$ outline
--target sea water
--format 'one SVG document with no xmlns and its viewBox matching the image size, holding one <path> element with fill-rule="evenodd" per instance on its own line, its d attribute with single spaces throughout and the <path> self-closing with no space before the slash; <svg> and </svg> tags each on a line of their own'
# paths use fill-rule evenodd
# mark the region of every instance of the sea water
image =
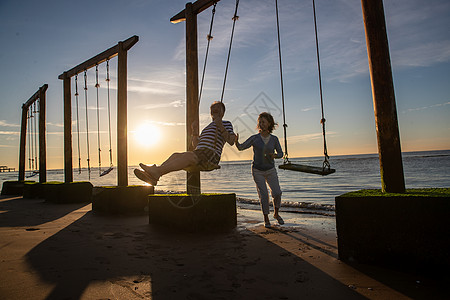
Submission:
<svg viewBox="0 0 450 300">
<path fill-rule="evenodd" d="M 310 174 L 287 170 L 277 169 L 281 187 L 283 193 L 282 198 L 284 209 L 307 211 L 315 213 L 333 213 L 334 209 L 335 197 L 351 191 L 363 189 L 381 189 L 381 181 L 378 154 L 355 155 L 334 156 L 329 159 L 332 168 L 336 169 L 335 173 L 325 176 Z M 203 193 L 236 193 L 241 204 L 258 207 L 258 197 L 251 173 L 251 161 L 230 161 L 220 163 L 221 169 L 209 172 L 201 172 L 201 187 Z M 407 152 L 402 153 L 405 182 L 406 188 L 450 187 L 450 149 L 441 151 Z M 90 179 L 87 169 L 83 169 L 78 174 L 78 169 L 74 169 L 74 181 L 90 181 L 95 186 L 112 186 L 117 185 L 117 168 L 107 175 L 100 177 L 98 168 L 91 168 Z M 186 191 L 186 171 L 177 171 L 162 177 L 157 186 L 157 192 L 168 192 L 173 193 Z M 322 166 L 323 157 L 293 158 L 290 162 L 314 166 Z M 64 181 L 64 170 L 47 170 L 47 181 Z M 129 166 L 128 171 L 128 185 L 138 185 L 145 184 L 134 176 L 133 171 L 136 166 Z M 7 180 L 17 180 L 18 172 L 0 173 L 0 184 Z M 38 181 L 38 175 L 26 179 Z M 283 161 L 277 160 L 277 166 Z"/>
</svg>

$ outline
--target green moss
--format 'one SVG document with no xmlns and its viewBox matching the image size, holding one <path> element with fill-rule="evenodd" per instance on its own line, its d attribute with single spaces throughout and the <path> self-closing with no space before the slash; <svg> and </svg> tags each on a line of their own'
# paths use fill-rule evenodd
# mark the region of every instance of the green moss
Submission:
<svg viewBox="0 0 450 300">
<path fill-rule="evenodd" d="M 85 184 L 90 182 L 88 181 L 81 181 L 71 182 L 67 183 L 58 181 L 49 181 L 41 184 L 48 185 L 61 185 L 63 184 L 68 185 Z"/>
<path fill-rule="evenodd" d="M 450 188 L 424 188 L 422 189 L 406 189 L 406 193 L 384 193 L 379 189 L 370 189 L 355 191 L 344 194 L 338 197 L 450 197 Z"/>
<path fill-rule="evenodd" d="M 186 196 L 198 196 L 198 194 L 189 194 L 185 193 L 183 194 L 155 194 L 151 196 L 155 196 L 164 197 L 171 196 L 175 197 Z M 227 195 L 223 193 L 202 193 L 199 195 L 204 196 L 212 196 L 223 195 Z"/>
<path fill-rule="evenodd" d="M 123 188 L 120 186 L 95 186 L 98 188 L 108 189 L 112 189 Z M 129 185 L 124 187 L 124 188 L 133 188 L 145 187 L 149 187 L 151 186 L 143 185 Z"/>
<path fill-rule="evenodd" d="M 23 181 L 24 185 L 34 185 L 39 184 L 39 182 L 33 181 L 24 181 L 24 183 Z"/>
<path fill-rule="evenodd" d="M 49 181 L 44 183 L 42 184 L 44 185 L 53 185 L 62 184 L 65 182 L 53 181 Z"/>
</svg>

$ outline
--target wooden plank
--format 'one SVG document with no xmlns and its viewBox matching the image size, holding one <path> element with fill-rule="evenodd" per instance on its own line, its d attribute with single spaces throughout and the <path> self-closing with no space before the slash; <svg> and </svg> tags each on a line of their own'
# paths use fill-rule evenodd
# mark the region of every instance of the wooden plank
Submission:
<svg viewBox="0 0 450 300">
<path fill-rule="evenodd" d="M 211 6 L 215 3 L 219 2 L 221 0 L 198 0 L 192 4 L 192 11 L 194 14 L 198 14 L 205 10 Z M 183 10 L 177 14 L 169 20 L 173 23 L 178 23 L 186 20 L 186 10 Z"/>
<path fill-rule="evenodd" d="M 44 86 L 38 91 L 40 92 L 39 99 L 39 183 L 43 183 L 46 182 L 46 91 L 48 86 Z"/>
<path fill-rule="evenodd" d="M 192 136 L 198 136 L 199 132 L 198 126 L 199 122 L 198 88 L 198 53 L 197 30 L 197 16 L 193 11 L 193 4 L 187 2 L 186 7 L 186 143 L 187 151 L 192 151 L 195 149 L 192 143 Z M 200 174 L 199 170 L 194 172 L 187 172 L 187 194 L 200 194 Z"/>
<path fill-rule="evenodd" d="M 386 192 L 399 193 L 405 192 L 405 185 L 400 142 L 395 97 L 390 58 L 383 4 L 383 0 L 361 0 L 365 28 L 367 48 L 371 79 L 372 91 L 379 153 L 382 190 Z"/>
<path fill-rule="evenodd" d="M 97 65 L 102 63 L 109 59 L 110 59 L 118 55 L 119 48 L 119 44 L 114 46 L 91 58 L 71 69 L 65 72 L 69 78 Z M 139 37 L 135 35 L 126 40 L 118 43 L 123 43 L 123 50 L 127 51 L 135 44 L 139 41 Z M 58 79 L 64 80 L 64 73 L 58 76 Z"/>
<path fill-rule="evenodd" d="M 118 76 L 117 104 L 117 170 L 118 186 L 127 186 L 128 184 L 127 148 L 127 52 L 125 48 L 125 44 L 119 41 L 118 64 L 118 68 L 117 72 Z"/>
<path fill-rule="evenodd" d="M 28 109 L 29 108 L 24 105 L 22 106 L 22 110 L 21 131 L 20 136 L 19 157 L 19 168 L 18 181 L 24 181 L 25 179 L 25 170 L 26 162 L 25 163 L 26 156 L 25 158 L 26 150 L 26 143 L 27 121 L 27 115 Z"/>
<path fill-rule="evenodd" d="M 335 169 L 331 169 L 321 167 L 309 166 L 305 165 L 288 163 L 288 164 L 279 165 L 280 170 L 281 169 L 295 171 L 313 174 L 321 175 L 323 176 L 335 173 Z"/>
<path fill-rule="evenodd" d="M 22 107 L 26 107 L 27 110 L 28 108 L 32 103 L 38 99 L 39 99 L 40 93 L 41 90 L 46 91 L 48 87 L 48 84 L 44 84 L 43 86 L 39 88 L 39 90 L 34 93 L 22 106 Z"/>
<path fill-rule="evenodd" d="M 71 81 L 69 76 L 66 76 L 66 73 L 64 73 L 63 90 L 63 107 L 64 115 L 63 119 L 64 123 L 64 179 L 65 183 L 73 182 L 72 147 L 72 123 L 71 100 Z"/>
</svg>

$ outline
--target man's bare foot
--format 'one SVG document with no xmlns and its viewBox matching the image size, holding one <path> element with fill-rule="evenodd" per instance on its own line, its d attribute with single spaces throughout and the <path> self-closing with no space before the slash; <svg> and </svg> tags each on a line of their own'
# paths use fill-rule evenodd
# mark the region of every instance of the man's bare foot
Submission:
<svg viewBox="0 0 450 300">
<path fill-rule="evenodd" d="M 137 178 L 150 184 L 153 186 L 156 186 L 157 184 L 157 180 L 150 174 L 142 170 L 138 169 L 134 169 L 134 173 Z"/>
<path fill-rule="evenodd" d="M 140 163 L 139 165 L 144 171 L 152 176 L 157 181 L 159 180 L 160 176 L 159 172 L 156 169 L 156 165 L 151 165 L 151 166 Z"/>
</svg>

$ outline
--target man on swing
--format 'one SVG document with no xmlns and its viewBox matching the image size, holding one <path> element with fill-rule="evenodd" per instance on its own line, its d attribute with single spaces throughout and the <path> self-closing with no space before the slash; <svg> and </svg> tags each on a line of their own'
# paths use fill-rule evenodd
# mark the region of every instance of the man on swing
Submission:
<svg viewBox="0 0 450 300">
<path fill-rule="evenodd" d="M 160 166 L 152 165 L 146 165 L 142 163 L 139 164 L 142 169 L 135 169 L 134 172 L 137 178 L 154 186 L 156 185 L 160 177 L 171 172 L 186 169 L 210 170 L 217 166 L 220 160 L 223 148 L 226 142 L 233 146 L 236 136 L 233 131 L 233 127 L 230 121 L 222 120 L 225 112 L 225 105 L 221 102 L 215 100 L 210 107 L 210 113 L 213 121 L 203 129 L 200 136 L 193 136 L 192 142 L 196 147 L 194 151 L 190 151 L 179 153 L 174 153 L 165 161 Z"/>
</svg>

